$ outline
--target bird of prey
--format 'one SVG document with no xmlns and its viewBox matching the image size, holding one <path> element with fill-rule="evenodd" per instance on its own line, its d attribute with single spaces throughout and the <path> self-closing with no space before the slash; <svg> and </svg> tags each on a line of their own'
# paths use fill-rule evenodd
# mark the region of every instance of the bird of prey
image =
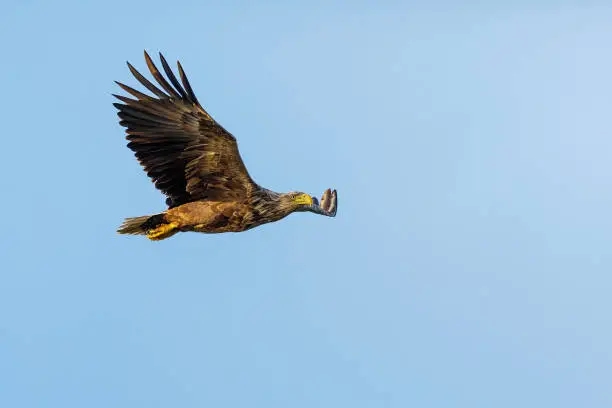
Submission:
<svg viewBox="0 0 612 408">
<path fill-rule="evenodd" d="M 160 52 L 159 57 L 167 79 L 162 75 L 145 50 L 144 56 L 151 74 L 162 89 L 150 82 L 128 62 L 128 67 L 136 79 L 155 96 L 148 95 L 121 83 L 115 82 L 134 98 L 114 94 L 122 103 L 114 103 L 122 126 L 126 128 L 128 145 L 158 190 L 167 196 L 166 203 L 169 209 L 157 214 L 126 219 L 117 232 L 121 234 L 136 234 L 145 235 L 152 240 L 162 240 L 182 231 L 190 231 L 207 233 L 240 232 L 268 223 L 277 221 L 294 212 L 306 211 L 331 217 L 336 216 L 337 204 L 337 190 L 326 189 L 320 201 L 304 192 L 277 193 L 260 186 L 251 178 L 241 158 L 235 137 L 214 120 L 199 103 L 181 65 L 177 60 L 180 83 Z"/>
</svg>

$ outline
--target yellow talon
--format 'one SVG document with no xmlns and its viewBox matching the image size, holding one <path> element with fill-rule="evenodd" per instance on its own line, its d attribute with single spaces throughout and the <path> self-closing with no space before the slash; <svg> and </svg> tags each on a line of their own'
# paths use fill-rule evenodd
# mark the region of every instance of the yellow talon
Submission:
<svg viewBox="0 0 612 408">
<path fill-rule="evenodd" d="M 151 230 L 147 233 L 147 237 L 152 240 L 161 240 L 169 237 L 175 234 L 178 230 L 177 231 L 178 223 L 170 223 L 168 224 L 164 224 L 157 227 Z"/>
</svg>

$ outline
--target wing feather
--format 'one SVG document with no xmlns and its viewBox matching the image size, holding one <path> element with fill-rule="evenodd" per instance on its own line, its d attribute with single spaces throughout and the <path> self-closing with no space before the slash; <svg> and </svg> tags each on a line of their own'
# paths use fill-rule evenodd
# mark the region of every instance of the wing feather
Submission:
<svg viewBox="0 0 612 408">
<path fill-rule="evenodd" d="M 127 63 L 128 67 L 133 75 L 137 78 L 136 79 L 150 91 L 162 99 L 166 99 L 169 97 L 166 94 L 154 85 L 137 71 L 128 61 Z"/>
<path fill-rule="evenodd" d="M 159 55 L 162 65 L 163 68 L 166 74 L 174 86 L 178 91 L 180 93 L 182 98 L 189 101 L 193 103 L 193 102 L 189 97 L 185 91 L 177 80 L 174 74 L 168 65 L 165 58 L 163 56 L 161 52 L 160 51 Z"/>
<path fill-rule="evenodd" d="M 184 87 L 193 103 L 197 105 L 199 105 L 199 103 L 186 76 L 180 62 L 177 61 L 177 64 L 179 72 L 180 77 Z"/>
<path fill-rule="evenodd" d="M 180 98 L 180 96 L 165 79 L 161 74 L 155 65 L 146 51 L 145 50 L 144 54 L 147 65 L 150 71 L 153 76 L 157 81 L 171 96 L 176 98 Z"/>
<path fill-rule="evenodd" d="M 121 83 L 117 81 L 114 82 L 121 87 L 124 90 L 134 96 L 140 100 L 155 100 L 155 99 L 128 86 Z"/>
</svg>

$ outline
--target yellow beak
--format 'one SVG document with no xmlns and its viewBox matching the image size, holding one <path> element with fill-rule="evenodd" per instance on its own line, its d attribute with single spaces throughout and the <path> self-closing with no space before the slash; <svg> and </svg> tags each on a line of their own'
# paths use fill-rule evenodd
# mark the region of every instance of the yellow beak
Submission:
<svg viewBox="0 0 612 408">
<path fill-rule="evenodd" d="M 294 202 L 301 205 L 305 205 L 312 206 L 313 202 L 313 200 L 311 196 L 307 194 L 302 194 L 300 195 L 299 195 L 294 198 Z"/>
</svg>

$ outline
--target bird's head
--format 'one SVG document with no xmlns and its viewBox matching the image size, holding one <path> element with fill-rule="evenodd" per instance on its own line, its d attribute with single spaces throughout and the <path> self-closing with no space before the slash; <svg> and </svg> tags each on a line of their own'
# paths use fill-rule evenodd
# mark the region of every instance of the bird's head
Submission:
<svg viewBox="0 0 612 408">
<path fill-rule="evenodd" d="M 260 189 L 253 201 L 253 205 L 255 212 L 259 218 L 259 223 L 266 222 L 273 222 L 281 219 L 294 212 L 310 212 L 331 217 L 336 216 L 337 202 L 337 195 L 335 190 L 326 189 L 322 197 L 320 203 L 317 198 L 305 193 L 301 192 L 278 193 L 265 189 Z"/>
<path fill-rule="evenodd" d="M 308 194 L 301 192 L 291 192 L 280 195 L 280 203 L 281 207 L 282 207 L 290 212 L 299 211 L 309 211 L 314 205 L 318 205 L 318 202 L 316 198 L 314 198 Z"/>
<path fill-rule="evenodd" d="M 337 203 L 337 195 L 336 190 L 327 189 L 322 196 L 320 204 L 317 198 L 302 192 L 289 192 L 280 196 L 280 207 L 289 213 L 299 211 L 307 211 L 322 215 L 333 217 L 336 215 Z"/>
</svg>

